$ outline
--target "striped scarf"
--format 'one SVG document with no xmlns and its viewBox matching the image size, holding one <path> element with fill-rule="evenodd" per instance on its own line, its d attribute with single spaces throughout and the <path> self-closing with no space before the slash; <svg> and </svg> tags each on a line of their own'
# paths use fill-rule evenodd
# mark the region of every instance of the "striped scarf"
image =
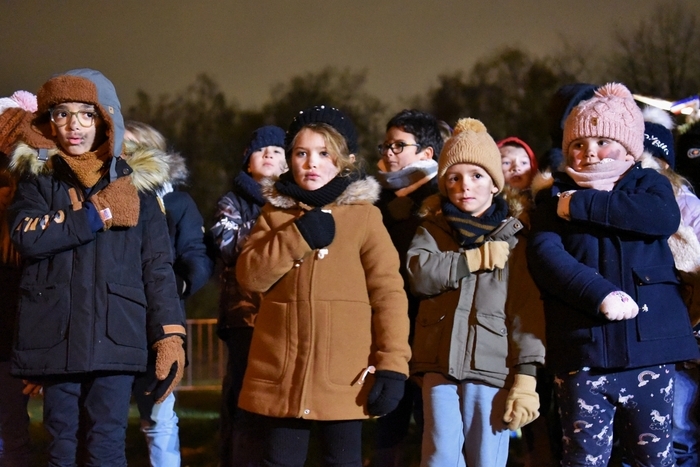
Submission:
<svg viewBox="0 0 700 467">
<path fill-rule="evenodd" d="M 502 196 L 495 196 L 492 205 L 479 217 L 475 217 L 460 210 L 446 198 L 442 198 L 442 212 L 445 219 L 451 227 L 460 246 L 466 249 L 476 248 L 484 243 L 486 236 L 498 227 L 508 214 L 508 204 Z"/>
</svg>

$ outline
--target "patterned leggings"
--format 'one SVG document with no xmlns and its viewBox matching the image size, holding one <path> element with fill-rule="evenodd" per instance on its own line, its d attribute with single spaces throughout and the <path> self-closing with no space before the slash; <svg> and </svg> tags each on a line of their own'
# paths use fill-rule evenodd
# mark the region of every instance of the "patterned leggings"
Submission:
<svg viewBox="0 0 700 467">
<path fill-rule="evenodd" d="M 576 372 L 555 375 L 555 393 L 559 404 L 563 435 L 563 455 L 562 466 L 607 466 L 610 458 L 613 439 L 613 423 L 617 417 L 615 425 L 620 431 L 615 433 L 625 449 L 628 458 L 635 466 L 674 466 L 674 458 L 672 446 L 672 424 L 675 365 L 659 365 L 651 367 L 615 372 L 597 372 L 586 368 Z"/>
</svg>

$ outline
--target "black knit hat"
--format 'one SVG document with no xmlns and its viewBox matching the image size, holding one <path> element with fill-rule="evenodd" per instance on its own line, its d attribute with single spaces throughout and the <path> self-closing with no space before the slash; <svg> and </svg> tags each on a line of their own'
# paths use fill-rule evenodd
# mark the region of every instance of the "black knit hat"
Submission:
<svg viewBox="0 0 700 467">
<path fill-rule="evenodd" d="M 675 169 L 675 157 L 673 139 L 673 134 L 668 128 L 658 123 L 645 121 L 644 138 L 644 150 L 653 156 L 664 160 L 668 163 L 671 169 Z"/>
<path fill-rule="evenodd" d="M 245 151 L 242 166 L 246 168 L 252 153 L 268 146 L 276 146 L 284 149 L 285 139 L 285 133 L 282 128 L 272 125 L 257 128 L 252 134 L 248 145 Z"/>
<path fill-rule="evenodd" d="M 290 146 L 296 135 L 305 126 L 312 123 L 324 123 L 329 125 L 339 132 L 345 139 L 349 150 L 351 154 L 356 154 L 358 148 L 357 135 L 355 127 L 349 117 L 336 108 L 324 105 L 318 105 L 313 107 L 300 111 L 291 123 L 286 133 L 285 140 L 285 148 L 287 151 L 287 157 L 291 156 L 291 150 Z"/>
</svg>

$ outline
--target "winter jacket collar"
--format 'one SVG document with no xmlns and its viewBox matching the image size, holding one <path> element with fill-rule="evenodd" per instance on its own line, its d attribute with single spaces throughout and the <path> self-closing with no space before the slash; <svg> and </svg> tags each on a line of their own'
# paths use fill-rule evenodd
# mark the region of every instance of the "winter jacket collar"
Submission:
<svg viewBox="0 0 700 467">
<path fill-rule="evenodd" d="M 378 182 L 373 177 L 370 176 L 356 180 L 350 183 L 343 193 L 336 199 L 333 205 L 374 204 L 378 199 L 381 188 Z M 298 201 L 291 197 L 283 194 L 275 187 L 275 179 L 268 178 L 263 180 L 261 184 L 263 196 L 275 207 L 283 209 L 290 209 L 299 205 Z"/>
</svg>

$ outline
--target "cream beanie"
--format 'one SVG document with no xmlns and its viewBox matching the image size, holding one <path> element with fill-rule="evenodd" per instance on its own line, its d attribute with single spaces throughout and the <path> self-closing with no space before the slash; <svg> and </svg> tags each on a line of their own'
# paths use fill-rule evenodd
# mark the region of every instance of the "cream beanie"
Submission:
<svg viewBox="0 0 700 467">
<path fill-rule="evenodd" d="M 637 106 L 631 93 L 624 85 L 617 83 L 609 83 L 596 90 L 593 97 L 578 104 L 571 112 L 565 123 L 562 150 L 565 156 L 568 157 L 569 147 L 574 140 L 579 138 L 594 137 L 608 138 L 620 142 L 637 161 L 644 151 L 644 119 L 641 109 Z"/>
<path fill-rule="evenodd" d="M 469 118 L 463 118 L 458 121 L 450 138 L 446 141 L 440 154 L 438 166 L 438 186 L 441 194 L 446 197 L 446 192 L 444 176 L 450 166 L 461 163 L 467 163 L 480 166 L 489 174 L 494 184 L 500 192 L 504 185 L 504 178 L 502 170 L 500 151 L 493 138 L 487 133 L 487 129 L 480 120 Z"/>
</svg>

